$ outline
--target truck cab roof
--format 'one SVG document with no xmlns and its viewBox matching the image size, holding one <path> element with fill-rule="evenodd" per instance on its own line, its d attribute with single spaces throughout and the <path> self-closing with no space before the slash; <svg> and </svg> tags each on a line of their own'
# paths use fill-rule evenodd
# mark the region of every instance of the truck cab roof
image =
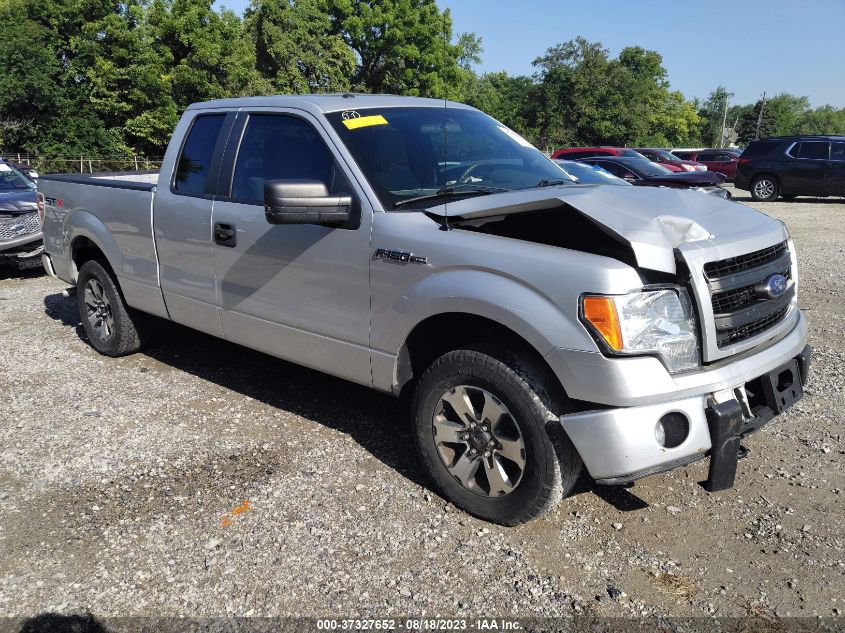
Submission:
<svg viewBox="0 0 845 633">
<path fill-rule="evenodd" d="M 233 109 L 259 107 L 291 107 L 324 113 L 348 110 L 384 107 L 444 107 L 463 109 L 472 109 L 468 106 L 457 102 L 439 99 L 391 95 L 379 95 L 356 93 L 339 93 L 331 94 L 281 95 L 229 98 L 191 104 L 187 110 L 218 109 L 224 108 Z"/>
</svg>

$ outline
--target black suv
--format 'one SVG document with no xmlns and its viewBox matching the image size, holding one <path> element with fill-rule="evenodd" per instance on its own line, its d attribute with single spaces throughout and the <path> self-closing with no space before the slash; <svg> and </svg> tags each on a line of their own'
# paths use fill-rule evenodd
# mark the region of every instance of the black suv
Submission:
<svg viewBox="0 0 845 633">
<path fill-rule="evenodd" d="M 734 185 L 738 188 L 750 191 L 753 198 L 760 201 L 774 201 L 780 196 L 788 200 L 800 195 L 821 197 L 830 196 L 845 196 L 845 136 L 790 136 L 786 137 L 774 137 L 752 141 L 739 158 Z"/>
</svg>

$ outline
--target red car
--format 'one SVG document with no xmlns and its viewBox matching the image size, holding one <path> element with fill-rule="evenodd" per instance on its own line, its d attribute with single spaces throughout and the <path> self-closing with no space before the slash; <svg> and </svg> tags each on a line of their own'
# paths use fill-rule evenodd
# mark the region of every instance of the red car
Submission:
<svg viewBox="0 0 845 633">
<path fill-rule="evenodd" d="M 691 160 L 685 160 L 678 157 L 665 149 L 651 148 L 637 148 L 635 150 L 653 162 L 657 163 L 675 172 L 686 171 L 684 172 L 699 171 L 705 171 L 709 168 L 702 163 Z"/>
<path fill-rule="evenodd" d="M 736 175 L 738 161 L 739 155 L 738 150 L 731 148 L 724 148 L 720 149 L 709 149 L 694 151 L 678 152 L 674 154 L 680 156 L 687 160 L 700 162 L 707 166 L 707 169 L 725 175 L 729 181 L 733 181 Z"/>
<path fill-rule="evenodd" d="M 601 146 L 597 147 L 576 147 L 557 150 L 551 154 L 551 159 L 579 160 L 585 158 L 607 156 L 611 156 L 635 158 L 643 158 L 643 156 L 635 150 L 628 148 L 623 148 L 608 146 Z"/>
</svg>

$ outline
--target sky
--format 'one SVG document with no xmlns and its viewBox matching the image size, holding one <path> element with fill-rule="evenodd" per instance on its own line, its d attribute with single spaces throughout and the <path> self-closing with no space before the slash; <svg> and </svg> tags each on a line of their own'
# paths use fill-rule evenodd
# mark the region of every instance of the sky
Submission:
<svg viewBox="0 0 845 633">
<path fill-rule="evenodd" d="M 484 52 L 477 72 L 506 70 L 510 74 L 533 74 L 532 61 L 550 47 L 580 35 L 603 44 L 614 55 L 627 46 L 637 45 L 661 53 L 672 89 L 679 90 L 688 98 L 704 98 L 721 83 L 733 94 L 732 103 L 754 103 L 765 91 L 769 96 L 783 92 L 808 97 L 814 107 L 827 104 L 845 108 L 845 0 L 438 0 L 438 6 L 451 9 L 454 33 L 470 31 L 481 35 Z M 216 6 L 224 5 L 241 15 L 250 0 L 217 0 Z"/>
</svg>

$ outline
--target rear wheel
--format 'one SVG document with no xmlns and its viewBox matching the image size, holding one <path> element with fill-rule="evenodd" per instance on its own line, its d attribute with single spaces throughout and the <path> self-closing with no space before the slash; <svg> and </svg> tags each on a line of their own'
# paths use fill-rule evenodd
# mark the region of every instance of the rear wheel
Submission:
<svg viewBox="0 0 845 633">
<path fill-rule="evenodd" d="M 452 351 L 438 358 L 423 375 L 415 392 L 412 406 L 418 449 L 424 467 L 440 492 L 458 507 L 483 519 L 506 525 L 523 523 L 551 508 L 574 486 L 581 469 L 581 459 L 559 425 L 557 407 L 543 384 L 542 375 L 527 359 L 498 349 L 481 347 Z"/>
<path fill-rule="evenodd" d="M 80 268 L 77 283 L 77 300 L 79 308 L 80 318 L 91 345 L 102 354 L 114 357 L 126 355 L 137 352 L 141 345 L 139 330 L 140 315 L 130 312 L 124 301 L 112 272 L 101 260 L 90 260 Z"/>
<path fill-rule="evenodd" d="M 751 184 L 751 194 L 754 199 L 760 201 L 773 201 L 777 199 L 779 192 L 779 183 L 775 177 L 767 175 L 763 175 L 755 178 Z"/>
</svg>

